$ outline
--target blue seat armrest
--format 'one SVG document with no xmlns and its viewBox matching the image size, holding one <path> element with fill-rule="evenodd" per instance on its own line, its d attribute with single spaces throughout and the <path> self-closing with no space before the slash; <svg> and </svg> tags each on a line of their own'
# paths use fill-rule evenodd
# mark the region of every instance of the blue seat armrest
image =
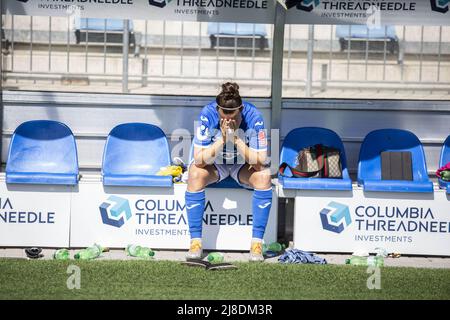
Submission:
<svg viewBox="0 0 450 320">
<path fill-rule="evenodd" d="M 314 190 L 352 190 L 352 183 L 350 179 L 344 179 L 322 178 L 298 178 L 279 176 L 279 181 L 283 188 L 288 189 Z"/>
<path fill-rule="evenodd" d="M 432 193 L 433 191 L 433 185 L 431 181 L 412 181 L 390 180 L 363 180 L 362 183 L 363 183 L 364 191 L 389 192 L 409 192 Z"/>
<path fill-rule="evenodd" d="M 78 173 L 46 173 L 24 172 L 6 172 L 6 183 L 15 184 L 33 184 L 56 185 L 76 185 L 78 182 Z"/>
<path fill-rule="evenodd" d="M 172 176 L 143 175 L 129 175 L 109 174 L 103 176 L 103 185 L 110 186 L 130 186 L 153 187 L 170 187 L 173 185 Z"/>
</svg>

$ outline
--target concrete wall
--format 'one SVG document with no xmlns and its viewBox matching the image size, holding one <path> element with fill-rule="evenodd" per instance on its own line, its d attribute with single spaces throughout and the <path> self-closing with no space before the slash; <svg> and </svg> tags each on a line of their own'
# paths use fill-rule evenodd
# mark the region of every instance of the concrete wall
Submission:
<svg viewBox="0 0 450 320">
<path fill-rule="evenodd" d="M 213 97 L 163 96 L 45 92 L 5 91 L 3 95 L 4 106 L 1 161 L 6 162 L 10 137 L 19 124 L 25 121 L 40 119 L 48 119 L 60 121 L 68 125 L 74 133 L 77 141 L 80 169 L 85 170 L 100 170 L 104 144 L 109 131 L 118 124 L 128 122 L 146 122 L 160 126 L 171 140 L 174 129 L 186 128 L 184 138 L 190 138 L 193 131 L 193 121 L 197 119 L 202 106 L 211 101 Z M 304 126 L 316 126 L 329 128 L 337 132 L 344 141 L 350 172 L 355 176 L 360 145 L 366 134 L 375 129 L 388 128 L 397 128 L 409 130 L 415 133 L 423 143 L 426 154 L 428 171 L 432 177 L 437 168 L 442 144 L 450 132 L 450 101 L 341 100 L 309 99 L 291 99 L 283 101 L 280 136 L 281 141 L 291 129 Z M 266 127 L 270 127 L 270 99 L 254 99 L 249 100 L 262 110 L 266 123 Z M 177 145 L 178 141 L 172 141 L 171 146 Z"/>
</svg>

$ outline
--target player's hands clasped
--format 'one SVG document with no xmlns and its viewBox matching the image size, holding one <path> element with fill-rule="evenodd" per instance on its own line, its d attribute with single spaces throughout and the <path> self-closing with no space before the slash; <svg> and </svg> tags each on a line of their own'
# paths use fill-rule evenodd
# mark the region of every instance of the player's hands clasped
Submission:
<svg viewBox="0 0 450 320">
<path fill-rule="evenodd" d="M 235 120 L 231 119 L 221 119 L 220 122 L 220 126 L 222 134 L 224 141 L 229 141 L 227 140 L 235 141 L 235 131 L 237 128 L 237 124 Z"/>
</svg>

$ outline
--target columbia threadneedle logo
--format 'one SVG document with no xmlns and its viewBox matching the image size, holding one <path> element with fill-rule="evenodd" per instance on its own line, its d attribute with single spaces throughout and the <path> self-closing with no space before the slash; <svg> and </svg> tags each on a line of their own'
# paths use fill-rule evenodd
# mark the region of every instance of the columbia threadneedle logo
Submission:
<svg viewBox="0 0 450 320">
<path fill-rule="evenodd" d="M 320 0 L 287 0 L 286 3 L 287 8 L 291 8 L 295 6 L 296 6 L 297 9 L 309 12 L 313 11 L 315 7 L 319 6 L 320 2 Z"/>
<path fill-rule="evenodd" d="M 173 0 L 149 0 L 149 5 L 154 6 L 161 8 L 163 8 Z"/>
<path fill-rule="evenodd" d="M 447 13 L 449 10 L 449 6 L 450 0 L 430 0 L 431 5 L 431 9 L 434 11 L 442 13 Z"/>
<path fill-rule="evenodd" d="M 329 203 L 326 207 L 321 210 L 320 215 L 321 220 L 323 229 L 336 233 L 341 233 L 345 228 L 351 224 L 351 218 L 349 209 L 347 205 L 341 204 L 333 201 Z"/>
<path fill-rule="evenodd" d="M 125 223 L 125 221 L 129 220 L 132 216 L 128 200 L 115 196 L 110 196 L 106 201 L 102 203 L 99 207 L 103 223 L 112 226 L 119 228 Z"/>
</svg>

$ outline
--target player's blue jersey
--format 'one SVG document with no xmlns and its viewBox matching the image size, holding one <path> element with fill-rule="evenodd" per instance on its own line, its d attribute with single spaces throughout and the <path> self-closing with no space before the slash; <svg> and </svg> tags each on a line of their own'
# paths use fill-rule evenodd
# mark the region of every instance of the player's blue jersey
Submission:
<svg viewBox="0 0 450 320">
<path fill-rule="evenodd" d="M 241 129 L 244 134 L 244 140 L 250 149 L 257 151 L 263 151 L 267 150 L 267 141 L 266 132 L 264 126 L 264 121 L 261 113 L 254 105 L 247 102 L 243 102 L 242 119 L 239 129 Z M 220 116 L 217 110 L 217 105 L 215 101 L 205 106 L 201 112 L 195 128 L 194 145 L 201 148 L 206 148 L 213 144 L 216 139 L 222 136 L 220 128 Z M 236 148 L 229 148 L 225 145 L 222 154 L 223 159 L 226 160 L 236 159 L 237 153 Z"/>
</svg>

